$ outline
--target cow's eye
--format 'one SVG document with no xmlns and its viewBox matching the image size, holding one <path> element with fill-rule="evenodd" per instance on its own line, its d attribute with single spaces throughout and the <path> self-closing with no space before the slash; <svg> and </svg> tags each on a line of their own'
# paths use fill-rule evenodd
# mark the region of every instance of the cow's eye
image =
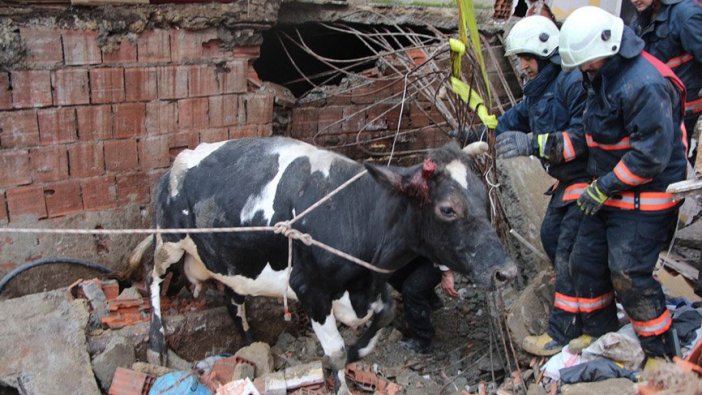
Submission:
<svg viewBox="0 0 702 395">
<path fill-rule="evenodd" d="M 456 212 L 453 207 L 449 206 L 443 206 L 439 208 L 441 214 L 445 217 L 449 218 L 453 218 L 456 216 Z"/>
</svg>

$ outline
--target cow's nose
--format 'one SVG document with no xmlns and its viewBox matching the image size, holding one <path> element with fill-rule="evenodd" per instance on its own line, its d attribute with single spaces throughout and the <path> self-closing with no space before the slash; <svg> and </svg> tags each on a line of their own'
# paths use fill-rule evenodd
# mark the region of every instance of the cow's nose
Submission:
<svg viewBox="0 0 702 395">
<path fill-rule="evenodd" d="M 495 270 L 493 277 L 496 285 L 501 285 L 506 283 L 517 277 L 518 269 L 515 263 L 511 262 L 499 269 Z"/>
</svg>

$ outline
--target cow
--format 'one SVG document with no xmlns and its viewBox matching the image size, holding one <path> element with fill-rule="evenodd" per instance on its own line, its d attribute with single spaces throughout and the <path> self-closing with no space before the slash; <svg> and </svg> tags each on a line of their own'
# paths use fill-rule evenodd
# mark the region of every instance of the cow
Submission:
<svg viewBox="0 0 702 395">
<path fill-rule="evenodd" d="M 156 186 L 154 220 L 156 229 L 208 228 L 270 226 L 293 219 L 346 181 L 366 170 L 358 179 L 294 222 L 292 228 L 318 241 L 371 264 L 369 269 L 320 247 L 295 240 L 292 250 L 292 266 L 288 275 L 288 239 L 280 233 L 258 231 L 202 233 L 156 233 L 150 240 L 154 247 L 154 263 L 149 284 L 152 310 L 148 358 L 151 363 L 164 364 L 167 351 L 159 301 L 160 284 L 169 266 L 183 259 L 185 275 L 194 285 L 213 278 L 231 288 L 231 309 L 237 326 L 247 340 L 251 338 L 245 314 L 244 296 L 251 295 L 291 298 L 300 302 L 323 349 L 325 362 L 333 374 L 337 393 L 348 393 L 343 372 L 346 364 L 363 357 L 372 351 L 384 326 L 393 319 L 393 304 L 386 282 L 391 273 L 421 255 L 470 276 L 478 285 L 491 286 L 508 281 L 517 275 L 517 267 L 507 256 L 488 218 L 487 194 L 481 180 L 471 171 L 470 158 L 455 142 L 430 151 L 423 163 L 408 167 L 361 164 L 340 155 L 288 137 L 242 139 L 200 144 L 195 149 L 182 151 Z M 337 328 L 337 320 L 352 327 L 368 325 L 356 343 L 347 347 Z M 148 242 L 139 246 L 143 252 Z"/>
</svg>

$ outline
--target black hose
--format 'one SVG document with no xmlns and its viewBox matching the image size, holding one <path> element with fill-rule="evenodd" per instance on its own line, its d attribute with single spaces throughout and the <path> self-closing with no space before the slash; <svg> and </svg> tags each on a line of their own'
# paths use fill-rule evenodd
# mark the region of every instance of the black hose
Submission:
<svg viewBox="0 0 702 395">
<path fill-rule="evenodd" d="M 107 274 L 111 274 L 113 270 L 90 261 L 78 258 L 58 256 L 54 257 L 47 257 L 34 260 L 14 269 L 4 276 L 0 281 L 0 294 L 4 288 L 14 277 L 23 272 L 32 268 L 49 264 L 70 264 L 82 266 L 91 269 Z"/>
</svg>

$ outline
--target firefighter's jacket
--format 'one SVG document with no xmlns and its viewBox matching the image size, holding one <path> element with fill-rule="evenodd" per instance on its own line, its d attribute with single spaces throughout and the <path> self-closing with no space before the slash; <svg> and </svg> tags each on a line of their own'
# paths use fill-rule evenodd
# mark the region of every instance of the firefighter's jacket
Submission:
<svg viewBox="0 0 702 395">
<path fill-rule="evenodd" d="M 588 154 L 588 173 L 598 179 L 598 183 L 603 192 L 611 197 L 604 205 L 625 209 L 658 210 L 670 208 L 676 204 L 669 194 L 662 193 L 669 184 L 686 179 L 686 151 L 680 126 L 683 115 L 681 103 L 684 98 L 684 87 L 674 81 L 676 77 L 658 60 L 642 51 L 645 43 L 629 28 L 625 26 L 620 51 L 609 59 L 592 80 L 586 74 L 583 79 L 588 92 L 584 121 L 584 127 Z M 670 74 L 667 79 L 662 73 L 666 69 Z M 653 194 L 639 195 L 645 192 L 657 192 Z"/>
<path fill-rule="evenodd" d="M 668 0 L 663 2 L 657 15 L 651 21 L 650 12 L 644 12 L 632 21 L 631 25 L 634 30 L 645 42 L 645 50 L 665 63 L 675 72 L 687 88 L 686 116 L 697 118 L 702 112 L 702 0 Z M 689 129 L 687 133 L 693 133 Z"/>
<path fill-rule="evenodd" d="M 568 72 L 561 71 L 559 55 L 554 55 L 551 62 L 539 72 L 537 76 L 526 84 L 523 89 L 524 99 L 499 118 L 495 133 L 499 134 L 506 131 L 520 131 L 533 133 L 535 144 L 539 134 L 555 134 L 567 141 L 584 139 L 583 134 L 582 116 L 585 103 L 585 91 L 582 85 L 582 76 L 579 70 Z M 542 165 L 549 175 L 558 180 L 548 193 L 553 195 L 550 205 L 556 207 L 564 205 L 577 199 L 578 194 L 569 194 L 572 184 L 581 184 L 589 179 L 586 168 L 587 164 L 586 152 L 580 150 L 580 155 L 576 157 L 575 151 L 571 149 L 572 154 L 556 163 L 545 157 L 539 155 Z"/>
</svg>

